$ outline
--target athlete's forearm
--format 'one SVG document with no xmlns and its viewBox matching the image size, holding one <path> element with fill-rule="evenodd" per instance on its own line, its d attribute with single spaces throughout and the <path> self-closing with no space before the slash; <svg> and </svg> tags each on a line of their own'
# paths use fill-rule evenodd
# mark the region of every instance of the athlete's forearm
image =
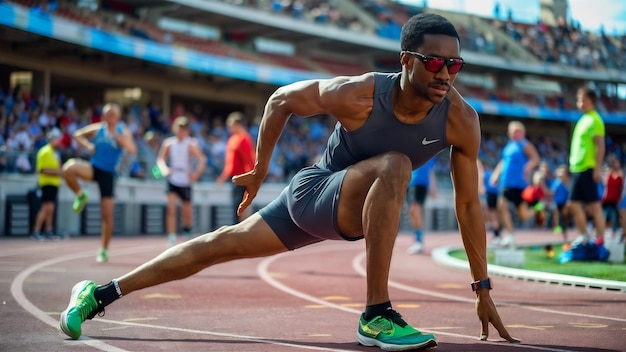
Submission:
<svg viewBox="0 0 626 352">
<path fill-rule="evenodd" d="M 459 227 L 462 239 L 468 259 L 472 276 L 474 280 L 481 280 L 488 277 L 486 247 L 486 231 L 484 223 L 474 219 L 483 219 L 483 214 L 478 199 L 476 202 L 456 204 L 456 210 Z"/>
<path fill-rule="evenodd" d="M 62 169 L 58 168 L 59 169 L 46 168 L 42 168 L 44 169 L 39 170 L 39 173 L 47 175 L 57 176 L 62 174 Z"/>
<path fill-rule="evenodd" d="M 116 134 L 115 133 L 115 137 L 117 141 L 122 147 L 124 149 L 129 153 L 132 154 L 136 154 L 137 150 L 136 145 L 134 142 L 132 135 L 129 131 L 124 131 L 122 135 Z"/>
<path fill-rule="evenodd" d="M 86 136 L 81 134 L 82 135 L 78 135 L 74 138 L 77 143 L 81 146 L 87 149 L 92 149 L 94 145 L 93 144 Z"/>
<path fill-rule="evenodd" d="M 259 134 L 256 151 L 257 156 L 254 168 L 257 173 L 267 174 L 274 148 L 292 112 L 287 110 L 283 100 L 276 92 L 269 100 L 266 105 L 264 115 L 260 125 Z"/>
<path fill-rule="evenodd" d="M 206 169 L 206 162 L 207 164 L 206 157 L 203 155 L 205 154 L 200 154 L 197 159 L 197 164 L 195 172 L 199 179 L 202 174 L 203 174 Z"/>
<path fill-rule="evenodd" d="M 604 138 L 600 137 L 595 137 L 594 141 L 596 145 L 596 164 L 595 168 L 599 170 L 600 172 L 604 161 L 605 153 L 605 145 Z"/>
</svg>

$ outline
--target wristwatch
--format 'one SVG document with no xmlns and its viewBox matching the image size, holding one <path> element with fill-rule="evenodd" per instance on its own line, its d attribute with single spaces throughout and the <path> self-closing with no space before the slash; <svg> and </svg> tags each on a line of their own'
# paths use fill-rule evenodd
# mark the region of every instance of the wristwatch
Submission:
<svg viewBox="0 0 626 352">
<path fill-rule="evenodd" d="M 487 279 L 479 280 L 475 281 L 470 284 L 472 289 L 472 291 L 476 291 L 479 289 L 483 288 L 492 289 L 491 281 L 490 278 L 485 278 Z"/>
</svg>

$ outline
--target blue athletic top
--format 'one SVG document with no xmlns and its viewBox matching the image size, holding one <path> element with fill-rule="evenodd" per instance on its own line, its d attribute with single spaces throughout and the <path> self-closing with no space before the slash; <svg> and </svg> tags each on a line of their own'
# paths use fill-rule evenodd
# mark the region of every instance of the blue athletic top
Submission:
<svg viewBox="0 0 626 352">
<path fill-rule="evenodd" d="M 485 169 L 484 172 L 483 178 L 483 182 L 485 189 L 485 193 L 490 194 L 498 194 L 499 192 L 498 185 L 492 185 L 490 181 L 491 176 L 493 173 L 493 169 Z"/>
<path fill-rule="evenodd" d="M 502 160 L 503 162 L 501 171 L 499 184 L 501 189 L 511 188 L 522 189 L 526 188 L 528 184 L 524 177 L 524 167 L 529 160 L 524 152 L 524 148 L 528 142 L 525 138 L 518 141 L 510 140 L 504 148 L 502 152 Z"/>
<path fill-rule="evenodd" d="M 123 148 L 118 143 L 112 135 L 108 131 L 105 123 L 103 127 L 98 130 L 93 141 L 95 150 L 89 162 L 95 167 L 102 170 L 114 173 L 117 165 L 123 153 Z M 121 123 L 116 126 L 116 131 L 121 134 L 124 131 Z"/>
<path fill-rule="evenodd" d="M 436 104 L 421 122 L 413 124 L 408 124 L 400 121 L 396 116 L 393 110 L 393 88 L 399 84 L 398 79 L 401 73 L 374 73 L 375 82 L 373 107 L 368 119 L 360 128 L 351 132 L 346 131 L 338 122 L 328 140 L 327 147 L 321 159 L 315 166 L 335 172 L 346 168 L 360 161 L 391 151 L 396 151 L 406 155 L 412 160 L 413 170 L 420 166 L 447 147 L 446 134 L 446 128 L 447 118 L 450 102 L 447 97 L 440 104 Z"/>
<path fill-rule="evenodd" d="M 416 169 L 412 171 L 412 177 L 410 182 L 410 186 L 423 186 L 427 188 L 429 187 L 430 179 L 429 175 L 431 171 L 435 165 L 435 158 L 431 158 L 425 163 L 421 166 Z"/>
<path fill-rule="evenodd" d="M 554 179 L 552 183 L 550 188 L 553 193 L 553 201 L 558 205 L 563 205 L 567 202 L 569 193 L 567 187 L 562 183 L 560 179 L 556 178 L 558 179 Z"/>
</svg>

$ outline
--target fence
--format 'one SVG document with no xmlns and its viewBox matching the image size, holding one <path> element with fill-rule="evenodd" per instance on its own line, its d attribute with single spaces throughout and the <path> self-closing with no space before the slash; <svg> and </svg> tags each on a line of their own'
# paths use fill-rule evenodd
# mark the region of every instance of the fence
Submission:
<svg viewBox="0 0 626 352">
<path fill-rule="evenodd" d="M 166 184 L 161 181 L 146 181 L 128 178 L 120 178 L 116 185 L 114 234 L 119 235 L 158 234 L 165 233 L 165 224 Z M 0 214 L 5 214 L 0 219 L 0 228 L 3 236 L 25 236 L 30 235 L 36 214 L 37 201 L 27 196 L 36 184 L 36 177 L 32 175 L 0 174 Z M 60 187 L 55 220 L 55 229 L 57 233 L 73 236 L 86 235 L 99 235 L 100 229 L 99 192 L 96 183 L 88 182 L 82 184 L 84 189 L 89 195 L 89 201 L 84 211 L 77 215 L 72 211 L 73 193 L 64 185 Z M 202 182 L 194 185 L 193 202 L 194 224 L 193 229 L 195 233 L 203 233 L 231 223 L 230 185 L 226 184 L 219 186 L 212 182 Z M 452 207 L 452 193 L 440 192 L 437 199 L 430 199 L 426 202 L 424 223 L 426 231 L 449 230 L 456 229 L 456 221 Z M 282 191 L 284 184 L 267 183 L 263 185 L 252 206 L 256 210 L 269 203 Z M 403 210 L 401 230 L 409 230 L 407 211 L 406 205 Z"/>
</svg>

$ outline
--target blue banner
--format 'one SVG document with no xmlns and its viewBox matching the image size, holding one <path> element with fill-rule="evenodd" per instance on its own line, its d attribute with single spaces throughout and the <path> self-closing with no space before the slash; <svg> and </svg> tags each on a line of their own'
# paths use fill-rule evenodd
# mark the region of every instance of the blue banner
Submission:
<svg viewBox="0 0 626 352">
<path fill-rule="evenodd" d="M 103 31 L 99 29 L 82 25 L 35 9 L 30 9 L 0 1 L 0 24 L 40 35 L 107 52 L 161 64 L 179 67 L 199 72 L 238 79 L 281 86 L 295 82 L 309 79 L 330 78 L 328 74 L 290 69 L 244 61 L 233 58 L 210 55 L 175 45 L 165 44 L 124 35 Z M 468 102 L 480 114 L 487 114 L 509 116 L 520 118 L 533 118 L 575 122 L 581 114 L 574 110 L 560 110 L 512 103 L 485 101 L 467 97 Z M 604 123 L 626 125 L 626 112 L 613 113 L 601 112 Z"/>
</svg>

